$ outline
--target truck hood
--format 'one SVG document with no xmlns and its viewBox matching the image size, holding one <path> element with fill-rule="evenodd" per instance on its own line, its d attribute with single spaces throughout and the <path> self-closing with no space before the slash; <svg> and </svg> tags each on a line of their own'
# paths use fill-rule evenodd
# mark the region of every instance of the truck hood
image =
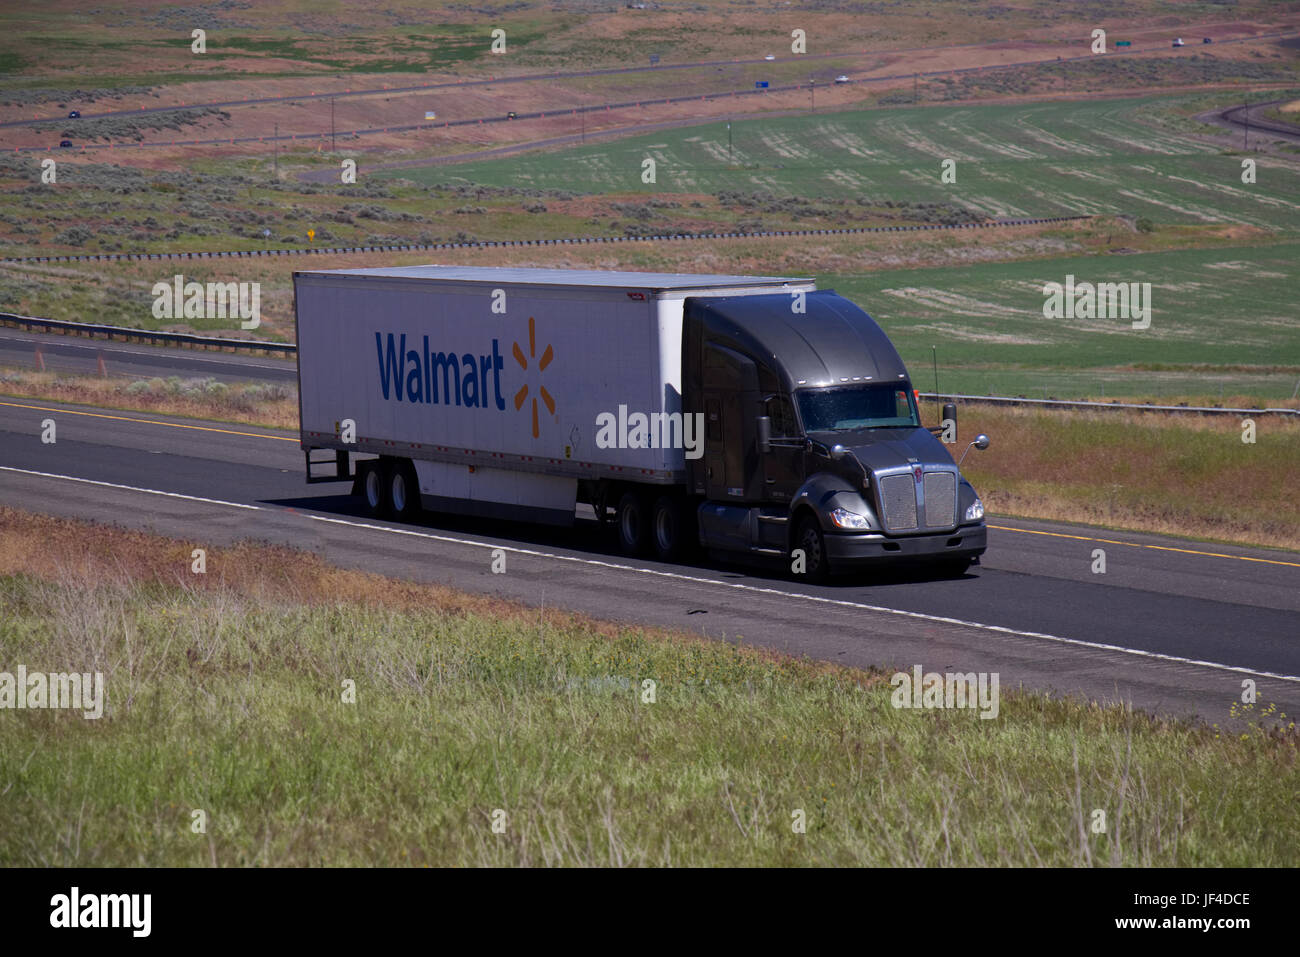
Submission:
<svg viewBox="0 0 1300 957">
<path fill-rule="evenodd" d="M 846 433 L 820 433 L 815 437 L 829 445 L 840 444 L 852 452 L 865 467 L 873 472 L 896 468 L 904 468 L 916 463 L 924 465 L 953 465 L 954 461 L 946 446 L 925 428 L 908 429 L 872 429 Z"/>
</svg>

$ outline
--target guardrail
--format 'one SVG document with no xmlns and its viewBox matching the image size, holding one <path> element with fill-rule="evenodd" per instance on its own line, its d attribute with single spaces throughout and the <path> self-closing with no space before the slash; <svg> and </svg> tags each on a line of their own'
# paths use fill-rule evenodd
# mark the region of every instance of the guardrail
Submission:
<svg viewBox="0 0 1300 957">
<path fill-rule="evenodd" d="M 1090 215 L 1008 219 L 986 222 L 951 224 L 920 224 L 888 226 L 686 234 L 668 234 L 644 236 L 591 236 L 547 239 L 420 243 L 342 247 L 304 247 L 196 252 L 122 253 L 17 257 L 4 257 L 0 262 L 21 263 L 167 260 L 172 259 L 248 258 L 301 255 L 329 255 L 400 252 L 468 248 L 494 248 L 619 243 L 789 237 L 964 229 L 981 229 L 1057 223 L 1091 219 Z"/>
<path fill-rule="evenodd" d="M 1140 403 L 1128 403 L 1081 400 L 1039 399 L 985 395 L 986 396 L 946 393 L 919 393 L 920 398 L 938 401 L 960 401 L 974 403 L 1031 406 L 1051 408 L 1143 411 L 1150 412 L 1246 415 L 1279 414 L 1300 416 L 1300 410 L 1284 408 L 1233 408 L 1190 406 L 1185 404 L 1175 405 L 1163 405 Z"/>
<path fill-rule="evenodd" d="M 181 347 L 252 352 L 277 353 L 288 356 L 297 355 L 296 344 L 205 336 L 187 333 L 176 333 L 137 329 L 108 325 L 56 320 L 0 313 L 0 325 L 49 333 L 55 332 L 94 338 L 100 335 L 109 340 L 138 341 Z"/>
</svg>

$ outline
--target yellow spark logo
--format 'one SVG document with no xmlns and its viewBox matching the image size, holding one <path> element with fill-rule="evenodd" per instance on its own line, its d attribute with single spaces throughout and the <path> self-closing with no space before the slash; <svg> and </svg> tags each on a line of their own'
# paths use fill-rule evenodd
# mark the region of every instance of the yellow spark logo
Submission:
<svg viewBox="0 0 1300 957">
<path fill-rule="evenodd" d="M 520 344 L 516 341 L 513 345 L 513 356 L 525 372 L 529 367 L 529 359 L 536 359 L 535 317 L 529 317 L 529 347 L 528 360 L 524 355 Z M 535 395 L 531 400 L 532 426 L 532 437 L 539 438 L 538 409 L 538 400 Z M 554 358 L 552 346 L 548 344 L 537 364 L 538 371 L 544 371 Z M 515 410 L 520 410 L 529 396 L 530 390 L 528 384 L 524 384 L 514 397 Z M 555 402 L 544 386 L 539 386 L 538 390 L 541 398 L 550 414 L 555 415 Z"/>
</svg>

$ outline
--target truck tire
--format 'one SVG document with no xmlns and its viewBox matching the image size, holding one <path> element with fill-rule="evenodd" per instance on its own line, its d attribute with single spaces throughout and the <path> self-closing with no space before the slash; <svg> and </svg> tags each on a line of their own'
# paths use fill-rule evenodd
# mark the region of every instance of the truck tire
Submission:
<svg viewBox="0 0 1300 957">
<path fill-rule="evenodd" d="M 415 519 L 421 511 L 420 496 L 417 477 L 413 464 L 408 460 L 403 459 L 391 463 L 387 473 L 387 484 L 392 517 L 401 521 L 410 521 Z"/>
<path fill-rule="evenodd" d="M 826 550 L 824 535 L 816 519 L 806 515 L 800 521 L 797 527 L 793 545 L 793 549 L 802 549 L 804 554 L 804 574 L 795 576 L 809 582 L 821 584 L 828 580 L 830 573 L 830 565 Z"/>
<path fill-rule="evenodd" d="M 651 535 L 654 552 L 659 561 L 676 562 L 688 556 L 696 544 L 693 517 L 686 501 L 677 495 L 662 495 L 657 498 L 651 513 Z"/>
<path fill-rule="evenodd" d="M 384 518 L 388 516 L 390 506 L 387 470 L 385 463 L 379 460 L 364 463 L 358 466 L 364 470 L 361 482 L 363 499 L 368 513 L 375 518 Z"/>
<path fill-rule="evenodd" d="M 640 493 L 629 490 L 621 496 L 617 511 L 617 525 L 620 548 L 625 554 L 633 556 L 644 555 L 649 549 L 652 537 L 650 515 L 643 497 Z"/>
</svg>

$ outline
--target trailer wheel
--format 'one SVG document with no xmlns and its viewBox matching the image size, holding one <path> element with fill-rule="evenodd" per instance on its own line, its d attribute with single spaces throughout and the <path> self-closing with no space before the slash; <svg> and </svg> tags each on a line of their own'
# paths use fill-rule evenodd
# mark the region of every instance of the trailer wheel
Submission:
<svg viewBox="0 0 1300 957">
<path fill-rule="evenodd" d="M 650 517 L 643 498 L 640 494 L 634 491 L 627 491 L 621 497 L 617 512 L 617 520 L 619 543 L 623 553 L 630 555 L 642 555 L 648 550 L 651 538 Z"/>
<path fill-rule="evenodd" d="M 685 558 L 695 543 L 693 539 L 694 530 L 687 502 L 677 495 L 664 495 L 657 498 L 652 513 L 652 535 L 655 554 L 661 561 L 672 562 Z"/>
<path fill-rule="evenodd" d="M 372 517 L 381 518 L 386 517 L 390 506 L 386 466 L 380 461 L 372 461 L 360 464 L 364 471 L 362 482 L 362 492 L 367 510 Z"/>
<path fill-rule="evenodd" d="M 829 560 L 826 552 L 824 535 L 817 521 L 810 516 L 805 516 L 798 525 L 794 541 L 794 549 L 802 549 L 804 557 L 804 572 L 802 578 L 808 582 L 823 583 L 829 578 L 830 570 Z"/>
<path fill-rule="evenodd" d="M 401 460 L 391 464 L 388 470 L 387 483 L 392 514 L 394 518 L 404 521 L 414 520 L 421 510 L 418 478 L 410 460 Z"/>
</svg>

